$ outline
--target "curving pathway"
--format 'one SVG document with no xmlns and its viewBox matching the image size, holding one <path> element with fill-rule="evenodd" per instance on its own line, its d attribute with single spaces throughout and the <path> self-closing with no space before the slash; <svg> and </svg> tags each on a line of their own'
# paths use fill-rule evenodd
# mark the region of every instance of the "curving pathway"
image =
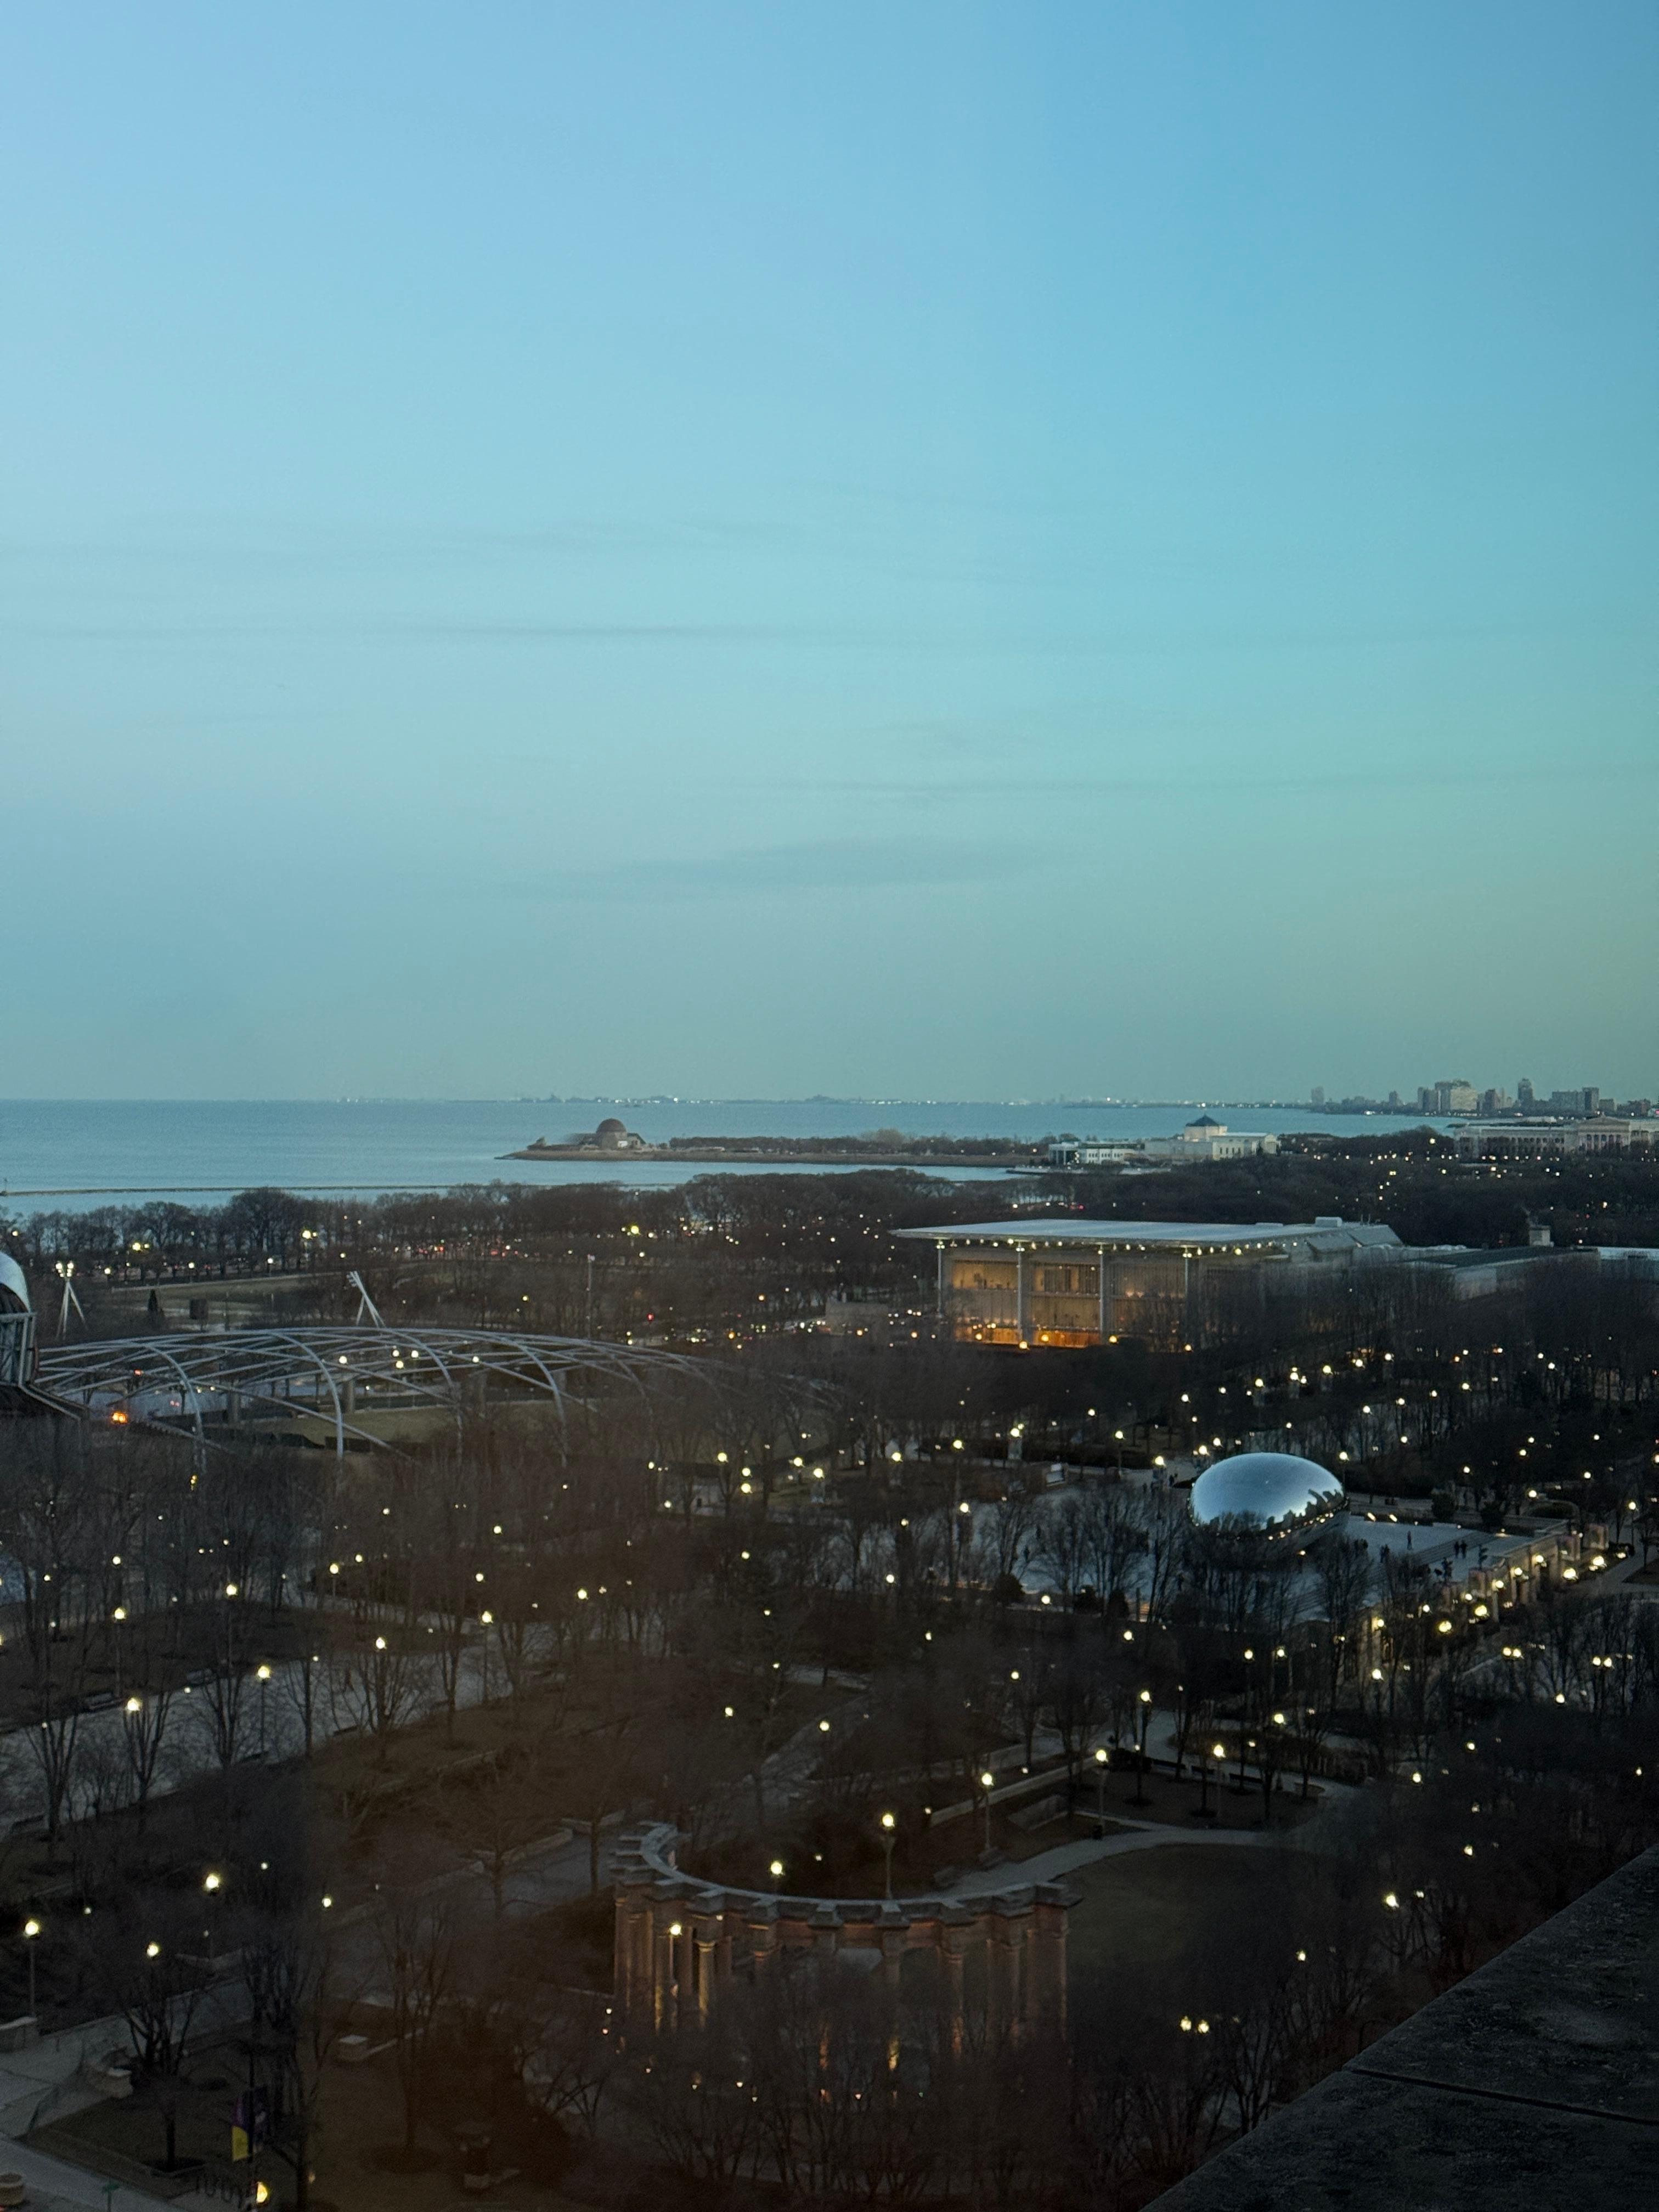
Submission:
<svg viewBox="0 0 1659 2212">
<path fill-rule="evenodd" d="M 1171 1825 L 1119 1822 L 1129 1832 L 1098 1838 L 1085 1838 L 1059 1846 L 1026 1860 L 988 1869 L 975 1869 L 948 1885 L 941 1893 L 957 1898 L 990 1893 L 1027 1884 L 1058 1881 L 1075 1869 L 1115 1856 L 1168 1845 L 1257 1847 L 1278 1843 L 1294 1832 L 1182 1828 Z"/>
</svg>

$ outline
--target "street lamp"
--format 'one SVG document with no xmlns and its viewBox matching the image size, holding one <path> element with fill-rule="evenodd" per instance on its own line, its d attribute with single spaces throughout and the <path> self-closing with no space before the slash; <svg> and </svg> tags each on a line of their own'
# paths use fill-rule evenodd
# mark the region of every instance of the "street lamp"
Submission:
<svg viewBox="0 0 1659 2212">
<path fill-rule="evenodd" d="M 41 1924 L 37 1918 L 31 1917 L 23 1924 L 22 1934 L 25 1940 L 28 1967 L 28 2008 L 31 2019 L 37 2019 L 35 1942 L 42 1932 Z"/>
<path fill-rule="evenodd" d="M 884 1895 L 890 1902 L 893 1897 L 892 1877 L 892 1860 L 896 1840 L 896 1820 L 894 1814 L 888 1810 L 880 1815 L 881 1838 L 884 1854 L 885 1866 L 884 1874 L 885 1877 Z"/>
<path fill-rule="evenodd" d="M 210 1914 L 222 1887 L 222 1877 L 218 1872 L 210 1870 L 204 1876 L 203 1889 L 209 1900 Z M 215 1958 L 216 1954 L 211 1920 L 204 1931 L 204 1944 L 210 1959 Z"/>
<path fill-rule="evenodd" d="M 1200 1759 L 1200 1802 L 1194 1816 L 1206 1820 L 1214 1818 L 1215 1814 L 1208 1803 L 1209 1765 L 1212 1756 L 1219 1768 L 1225 1757 L 1225 1745 L 1217 1743 L 1208 1747 L 1208 1756 L 1201 1750 Z"/>
<path fill-rule="evenodd" d="M 984 1850 L 988 1856 L 992 1849 L 991 1836 L 991 1792 L 994 1784 L 994 1775 L 990 1770 L 981 1771 L 979 1779 L 983 1792 Z"/>
<path fill-rule="evenodd" d="M 1149 1801 L 1146 1793 L 1145 1780 L 1146 1764 L 1146 1737 L 1152 1705 L 1152 1692 L 1144 1688 L 1138 1695 L 1138 1752 L 1136 1791 L 1133 1802 L 1139 1806 L 1145 1806 Z"/>
<path fill-rule="evenodd" d="M 1109 1754 L 1104 1747 L 1097 1747 L 1094 1753 L 1097 1789 L 1097 1836 L 1103 1836 L 1105 1818 L 1104 1808 L 1104 1785 L 1109 1763 Z"/>
<path fill-rule="evenodd" d="M 259 1750 L 262 1759 L 266 1754 L 266 1711 L 267 1686 L 271 1675 L 271 1669 L 268 1663 L 261 1663 L 256 1670 L 256 1676 L 259 1687 Z"/>
</svg>

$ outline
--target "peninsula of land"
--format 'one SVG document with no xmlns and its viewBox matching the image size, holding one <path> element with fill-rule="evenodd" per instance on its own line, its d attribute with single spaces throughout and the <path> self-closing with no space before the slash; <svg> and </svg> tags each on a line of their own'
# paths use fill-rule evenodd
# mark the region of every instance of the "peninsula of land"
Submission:
<svg viewBox="0 0 1659 2212">
<path fill-rule="evenodd" d="M 501 1157 L 523 1161 L 651 1160 L 694 1165 L 775 1162 L 782 1166 L 866 1165 L 920 1168 L 969 1164 L 1026 1172 L 1048 1164 L 1048 1146 L 998 1137 L 957 1138 L 944 1135 L 914 1137 L 887 1128 L 849 1137 L 716 1136 L 676 1137 L 665 1144 L 652 1144 L 615 1119 L 601 1122 L 597 1129 L 553 1141 L 544 1137 Z"/>
</svg>

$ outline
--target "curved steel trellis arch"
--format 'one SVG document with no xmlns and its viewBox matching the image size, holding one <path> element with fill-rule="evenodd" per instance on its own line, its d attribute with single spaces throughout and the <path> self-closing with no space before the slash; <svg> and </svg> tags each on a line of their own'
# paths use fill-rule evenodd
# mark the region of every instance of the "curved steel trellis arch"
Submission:
<svg viewBox="0 0 1659 2212">
<path fill-rule="evenodd" d="M 629 1385 L 647 1398 L 654 1382 L 691 1379 L 716 1394 L 726 1379 L 713 1364 L 662 1351 L 588 1340 L 477 1329 L 331 1327 L 234 1330 L 210 1335 L 129 1339 L 47 1347 L 39 1354 L 38 1383 L 44 1392 L 88 1412 L 114 1411 L 163 1392 L 177 1392 L 179 1412 L 202 1439 L 204 1401 L 220 1396 L 292 1407 L 296 1383 L 306 1385 L 319 1413 L 332 1419 L 337 1454 L 344 1454 L 348 1435 L 383 1449 L 387 1441 L 350 1419 L 358 1385 L 378 1395 L 388 1411 L 436 1403 L 460 1407 L 469 1379 L 491 1376 L 552 1400 L 562 1422 L 569 1389 L 583 1376 Z"/>
</svg>

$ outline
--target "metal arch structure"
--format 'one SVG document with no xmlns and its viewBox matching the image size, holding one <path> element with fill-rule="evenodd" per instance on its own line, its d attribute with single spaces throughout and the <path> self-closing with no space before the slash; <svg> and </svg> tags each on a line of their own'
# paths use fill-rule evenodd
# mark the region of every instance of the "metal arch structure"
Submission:
<svg viewBox="0 0 1659 2212">
<path fill-rule="evenodd" d="M 653 1384 L 676 1377 L 718 1391 L 722 1378 L 711 1364 L 657 1350 L 594 1340 L 491 1331 L 420 1328 L 304 1327 L 118 1340 L 41 1349 L 35 1388 L 60 1407 L 153 1425 L 183 1425 L 204 1443 L 204 1417 L 216 1413 L 231 1420 L 244 1404 L 311 1413 L 332 1425 L 337 1455 L 345 1454 L 348 1438 L 385 1449 L 388 1441 L 357 1422 L 356 1413 L 447 1407 L 460 1413 L 471 1390 L 507 1384 L 516 1392 L 551 1400 L 562 1421 L 568 1399 L 583 1400 L 593 1385 L 623 1384 L 647 1396 Z"/>
</svg>

